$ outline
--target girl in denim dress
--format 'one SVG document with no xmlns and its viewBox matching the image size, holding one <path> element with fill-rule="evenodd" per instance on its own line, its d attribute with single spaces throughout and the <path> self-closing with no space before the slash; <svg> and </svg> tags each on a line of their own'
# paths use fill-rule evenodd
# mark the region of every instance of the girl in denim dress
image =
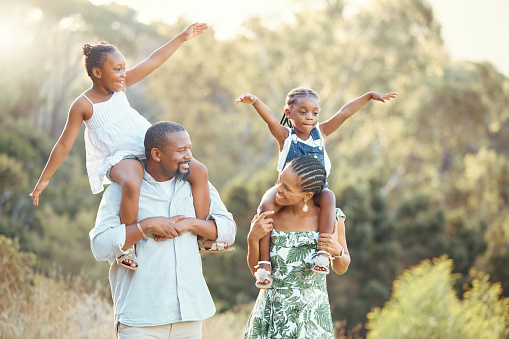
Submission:
<svg viewBox="0 0 509 339">
<path fill-rule="evenodd" d="M 339 111 L 326 121 L 318 123 L 320 108 L 319 96 L 312 90 L 305 88 L 295 88 L 288 93 L 285 104 L 284 114 L 280 123 L 276 118 L 271 109 L 253 94 L 243 94 L 235 102 L 240 103 L 251 104 L 266 123 L 271 133 L 278 143 L 280 152 L 277 171 L 281 173 L 287 163 L 296 158 L 304 156 L 312 156 L 320 160 L 325 167 L 328 176 L 330 172 L 331 164 L 325 149 L 325 138 L 334 132 L 350 117 L 358 111 L 371 100 L 384 101 L 396 98 L 397 93 L 382 94 L 375 92 L 369 92 L 343 106 Z M 334 222 L 336 218 L 335 195 L 327 188 L 313 198 L 315 204 L 320 205 L 318 232 L 332 234 Z M 260 258 L 255 275 L 257 279 L 256 284 L 257 288 L 268 288 L 272 286 L 270 254 L 270 234 L 260 240 Z M 283 197 L 278 197 L 274 186 L 265 193 L 259 208 L 259 214 L 268 211 L 276 212 L 282 207 L 275 201 Z M 312 272 L 319 274 L 329 274 L 329 254 L 324 251 L 317 251 Z M 308 212 L 307 201 L 302 208 L 303 212 Z M 285 123 L 290 127 L 284 127 Z"/>
</svg>

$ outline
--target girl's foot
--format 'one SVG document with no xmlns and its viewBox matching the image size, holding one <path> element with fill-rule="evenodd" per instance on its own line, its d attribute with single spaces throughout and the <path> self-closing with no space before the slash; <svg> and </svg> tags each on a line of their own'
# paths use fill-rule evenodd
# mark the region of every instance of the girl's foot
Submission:
<svg viewBox="0 0 509 339">
<path fill-rule="evenodd" d="M 226 242 L 216 242 L 199 236 L 198 240 L 199 252 L 202 253 L 220 253 L 232 251 L 236 248 L 230 247 L 228 243 Z"/>
<path fill-rule="evenodd" d="M 329 266 L 330 262 L 329 255 L 327 252 L 323 251 L 318 251 L 318 252 L 314 260 L 315 265 L 312 269 L 312 271 L 318 274 L 329 274 Z"/>
<path fill-rule="evenodd" d="M 121 256 L 116 259 L 118 265 L 126 268 L 132 270 L 137 270 L 138 268 L 137 259 L 134 246 L 130 247 L 127 253 Z"/>
<path fill-rule="evenodd" d="M 254 274 L 256 278 L 257 279 L 255 284 L 258 288 L 262 289 L 266 289 L 271 287 L 272 286 L 271 269 L 271 263 L 268 261 L 260 261 L 259 260 L 258 265 L 254 266 L 254 267 L 259 269 Z"/>
</svg>

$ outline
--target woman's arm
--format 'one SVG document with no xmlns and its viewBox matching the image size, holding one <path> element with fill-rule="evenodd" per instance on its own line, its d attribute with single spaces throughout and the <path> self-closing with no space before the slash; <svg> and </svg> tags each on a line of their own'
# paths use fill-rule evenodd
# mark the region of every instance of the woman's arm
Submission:
<svg viewBox="0 0 509 339">
<path fill-rule="evenodd" d="M 260 116 L 266 123 L 271 133 L 277 141 L 281 150 L 283 148 L 284 140 L 288 137 L 289 133 L 288 129 L 281 125 L 269 107 L 262 102 L 259 98 L 252 94 L 242 94 L 236 101 L 237 105 L 239 103 L 252 104 L 255 109 Z"/>
<path fill-rule="evenodd" d="M 253 275 L 257 270 L 255 267 L 258 263 L 260 255 L 259 248 L 259 243 L 260 239 L 264 237 L 268 233 L 272 231 L 273 225 L 273 219 L 271 216 L 275 213 L 272 211 L 267 211 L 263 213 L 254 217 L 251 223 L 251 228 L 247 237 L 248 249 L 247 262 L 250 269 Z"/>
<path fill-rule="evenodd" d="M 368 92 L 362 96 L 346 104 L 333 116 L 325 122 L 320 123 L 319 127 L 321 132 L 324 137 L 326 137 L 334 132 L 350 117 L 358 111 L 371 100 L 375 100 L 380 101 L 385 103 L 385 100 L 389 100 L 398 96 L 396 92 L 386 94 L 382 94 L 375 92 Z"/>
<path fill-rule="evenodd" d="M 351 259 L 348 250 L 346 240 L 344 219 L 340 218 L 340 220 L 336 223 L 335 232 L 332 234 L 320 233 L 318 240 L 318 244 L 317 249 L 325 251 L 336 258 L 332 260 L 332 269 L 339 275 L 344 274 L 348 269 Z M 339 258 L 343 249 L 344 251 L 343 255 Z"/>
<path fill-rule="evenodd" d="M 185 30 L 170 41 L 156 50 L 144 60 L 131 69 L 126 72 L 126 88 L 138 82 L 147 76 L 160 66 L 173 55 L 174 52 L 185 42 L 205 32 L 208 27 L 208 25 L 204 23 L 194 23 Z"/>
<path fill-rule="evenodd" d="M 67 121 L 63 131 L 59 139 L 55 145 L 52 151 L 44 169 L 33 191 L 30 195 L 32 197 L 34 206 L 38 206 L 39 201 L 39 197 L 44 189 L 47 187 L 51 178 L 66 157 L 73 145 L 79 132 L 81 125 L 85 118 L 87 111 L 91 109 L 90 104 L 86 100 L 79 96 L 72 105 L 69 111 Z"/>
</svg>

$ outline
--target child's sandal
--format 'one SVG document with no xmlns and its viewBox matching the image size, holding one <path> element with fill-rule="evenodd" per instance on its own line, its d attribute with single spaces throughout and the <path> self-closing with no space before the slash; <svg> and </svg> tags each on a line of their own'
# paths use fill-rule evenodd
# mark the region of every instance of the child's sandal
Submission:
<svg viewBox="0 0 509 339">
<path fill-rule="evenodd" d="M 263 268 L 259 268 L 261 263 L 262 264 L 266 264 L 271 265 L 271 262 L 267 261 L 259 261 L 257 265 L 253 267 L 258 269 L 254 274 L 257 280 L 256 281 L 255 285 L 260 289 L 266 289 L 271 287 L 272 283 L 271 272 Z M 264 283 L 265 279 L 266 280 L 270 281 L 268 283 Z"/>
<path fill-rule="evenodd" d="M 326 251 L 321 250 L 319 251 L 318 251 L 316 256 L 314 260 L 314 265 L 315 265 L 312 269 L 313 272 L 319 274 L 329 274 L 329 268 L 330 260 L 329 255 Z M 318 270 L 317 267 L 320 267 L 326 269 L 324 270 Z M 324 255 L 319 255 L 321 254 L 326 254 Z"/>
<path fill-rule="evenodd" d="M 116 258 L 117 264 L 128 269 L 136 271 L 138 268 L 138 264 L 134 246 L 133 245 L 130 249 L 129 247 L 128 253 Z M 133 261 L 136 265 L 135 267 L 131 266 L 122 262 L 125 260 L 129 260 Z"/>
<path fill-rule="evenodd" d="M 212 242 L 212 244 L 210 249 L 206 249 L 203 243 L 210 239 L 208 239 L 201 237 L 197 240 L 199 249 L 199 253 L 220 253 L 229 252 L 235 250 L 235 247 L 230 247 L 228 243 L 224 242 Z"/>
</svg>

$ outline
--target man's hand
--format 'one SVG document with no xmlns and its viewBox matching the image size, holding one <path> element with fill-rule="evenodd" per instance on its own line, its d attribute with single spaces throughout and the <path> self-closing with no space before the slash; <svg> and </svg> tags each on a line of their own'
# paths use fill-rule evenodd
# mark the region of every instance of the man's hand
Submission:
<svg viewBox="0 0 509 339">
<path fill-rule="evenodd" d="M 166 239 L 172 239 L 188 231 L 182 229 L 182 227 L 178 226 L 177 222 L 186 218 L 184 215 L 179 215 L 168 218 L 169 217 L 150 217 L 143 220 L 143 224 L 147 225 L 148 231 L 154 233 L 154 240 L 160 241 Z"/>
</svg>

